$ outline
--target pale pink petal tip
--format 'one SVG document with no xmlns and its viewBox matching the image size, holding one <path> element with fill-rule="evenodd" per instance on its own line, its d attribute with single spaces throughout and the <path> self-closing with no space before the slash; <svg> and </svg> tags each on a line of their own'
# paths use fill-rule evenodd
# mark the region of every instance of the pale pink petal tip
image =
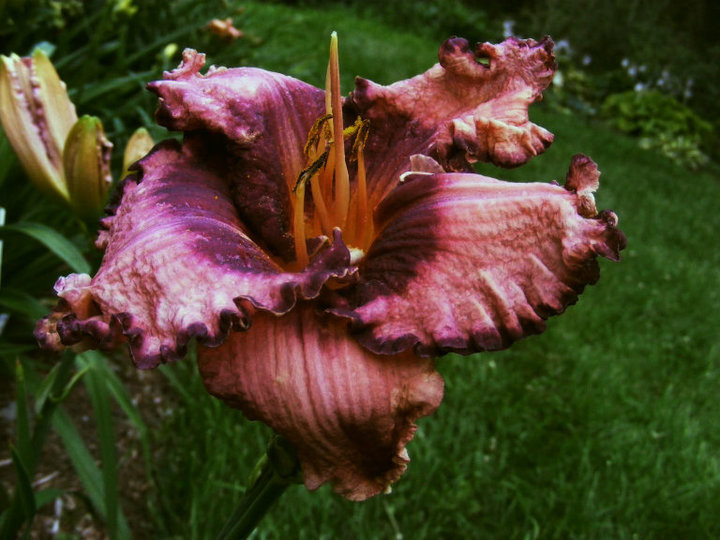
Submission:
<svg viewBox="0 0 720 540">
<path fill-rule="evenodd" d="M 552 40 L 546 38 L 540 41 L 510 38 L 497 45 L 485 43 L 471 47 L 467 40 L 455 37 L 449 39 L 440 47 L 438 63 L 421 75 L 386 86 L 361 78 L 356 79 L 356 88 L 343 105 L 347 116 L 353 118 L 359 116 L 370 121 L 371 128 L 365 156 L 372 156 L 372 161 L 367 164 L 370 197 L 374 205 L 390 193 L 401 174 L 411 169 L 409 159 L 414 153 L 431 157 L 446 171 L 470 172 L 474 162 L 484 161 L 505 167 L 515 167 L 544 152 L 553 141 L 553 134 L 530 121 L 528 109 L 535 102 L 541 99 L 556 70 Z"/>
<path fill-rule="evenodd" d="M 163 72 L 163 77 L 168 80 L 178 80 L 189 79 L 200 75 L 200 71 L 204 65 L 206 57 L 204 53 L 200 53 L 195 50 L 190 48 L 183 49 L 181 64 L 173 70 Z"/>
</svg>

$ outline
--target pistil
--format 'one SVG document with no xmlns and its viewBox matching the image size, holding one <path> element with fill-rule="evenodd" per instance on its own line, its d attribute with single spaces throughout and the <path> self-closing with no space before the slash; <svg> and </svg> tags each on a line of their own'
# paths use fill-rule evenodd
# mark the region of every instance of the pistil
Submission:
<svg viewBox="0 0 720 540">
<path fill-rule="evenodd" d="M 335 206 L 334 210 L 337 223 L 341 228 L 345 227 L 349 206 L 350 195 L 349 182 L 349 175 L 345 159 L 342 110 L 339 67 L 338 43 L 337 32 L 332 32 L 331 37 L 329 67 L 331 97 L 330 101 L 333 124 L 333 137 L 335 157 L 335 181 L 334 188 Z"/>
<path fill-rule="evenodd" d="M 363 251 L 367 250 L 372 239 L 373 225 L 368 205 L 367 192 L 367 184 L 363 148 L 363 144 L 359 144 L 357 152 L 357 160 L 358 164 L 357 177 L 357 192 L 356 196 L 357 204 L 357 211 L 356 234 L 355 241 Z"/>
</svg>

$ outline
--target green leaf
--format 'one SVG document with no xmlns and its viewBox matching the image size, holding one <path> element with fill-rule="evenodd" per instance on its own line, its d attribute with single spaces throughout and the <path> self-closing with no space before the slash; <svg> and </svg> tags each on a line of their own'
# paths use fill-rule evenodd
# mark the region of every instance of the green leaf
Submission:
<svg viewBox="0 0 720 540">
<path fill-rule="evenodd" d="M 82 95 L 77 100 L 80 105 L 109 93 L 116 93 L 135 88 L 142 88 L 148 79 L 156 75 L 155 70 L 148 70 L 129 75 L 117 77 L 101 83 L 95 83 L 90 87 L 83 91 Z"/>
<path fill-rule="evenodd" d="M 69 240 L 53 229 L 45 225 L 31 222 L 20 222 L 0 227 L 0 231 L 10 231 L 24 234 L 40 242 L 67 264 L 74 272 L 81 273 L 90 273 L 91 269 L 89 264 L 85 259 L 79 249 Z"/>
<path fill-rule="evenodd" d="M 58 402 L 57 396 L 66 389 L 75 361 L 74 354 L 67 349 L 63 354 L 61 361 L 55 365 L 49 374 L 36 386 L 35 391 L 36 404 L 35 409 L 35 424 L 32 436 L 32 471 L 40 459 L 42 452 Z"/>
<path fill-rule="evenodd" d="M 11 447 L 11 457 L 16 472 L 17 480 L 15 503 L 18 505 L 15 517 L 16 519 L 13 525 L 19 528 L 23 522 L 28 521 L 28 529 L 36 512 L 35 499 L 29 473 L 23 461 L 16 448 Z"/>
<path fill-rule="evenodd" d="M 0 227 L 4 226 L 5 222 L 5 209 L 1 207 L 0 208 Z M 1 239 L 0 240 L 0 278 L 1 280 L 2 258 L 2 251 L 3 243 Z M 0 178 L 0 186 L 2 181 Z"/>
<path fill-rule="evenodd" d="M 87 372 L 90 368 L 86 366 L 77 371 L 61 390 L 60 394 L 54 394 L 50 396 L 53 401 L 60 403 L 64 401 L 77 383 Z"/>
<path fill-rule="evenodd" d="M 37 351 L 37 345 L 29 345 L 6 343 L 0 343 L 0 358 L 5 357 L 11 357 L 31 351 Z"/>
<path fill-rule="evenodd" d="M 64 495 L 65 491 L 58 489 L 50 488 L 45 490 L 35 493 L 35 505 L 36 509 L 39 509 L 47 504 L 51 503 L 56 499 Z"/>
<path fill-rule="evenodd" d="M 67 453 L 83 485 L 88 496 L 95 507 L 104 516 L 104 498 L 101 473 L 94 460 L 81 438 L 80 434 L 66 411 L 62 407 L 58 407 L 52 419 L 53 426 L 62 439 Z"/>
<path fill-rule="evenodd" d="M 104 519 L 106 515 L 105 504 L 105 498 L 102 472 L 96 464 L 93 457 L 88 450 L 67 412 L 59 406 L 53 417 L 53 425 L 63 441 L 67 453 L 78 475 L 93 506 Z M 118 508 L 118 538 L 125 539 L 131 537 L 129 528 L 123 513 Z"/>
<path fill-rule="evenodd" d="M 144 421 L 139 411 L 132 401 L 126 389 L 120 380 L 110 368 L 106 359 L 102 354 L 95 351 L 87 351 L 81 355 L 81 359 L 86 359 L 94 365 L 97 370 L 101 372 L 104 378 L 107 389 L 131 422 L 138 430 L 147 466 L 151 468 L 150 453 L 150 445 L 147 426 Z"/>
<path fill-rule="evenodd" d="M 61 364 L 60 363 L 56 363 L 44 379 L 39 384 L 35 391 L 35 410 L 38 414 L 42 409 L 46 401 L 49 397 L 59 373 Z"/>
<path fill-rule="evenodd" d="M 9 173 L 11 167 L 15 160 L 15 155 L 4 132 L 0 126 L 0 188 L 3 185 Z"/>
<path fill-rule="evenodd" d="M 21 290 L 13 288 L 0 289 L 0 305 L 4 308 L 24 315 L 32 319 L 39 319 L 46 315 L 48 311 L 47 307 L 37 300 L 36 298 Z"/>
<path fill-rule="evenodd" d="M 15 376 L 17 399 L 16 397 L 17 417 L 16 423 L 17 425 L 17 438 L 19 455 L 21 456 L 26 464 L 33 468 L 31 436 L 29 413 L 27 403 L 27 392 L 23 367 L 21 362 L 17 359 Z"/>
<path fill-rule="evenodd" d="M 183 398 L 188 404 L 192 404 L 195 398 L 192 395 L 187 389 L 185 385 L 181 382 L 176 373 L 170 366 L 162 365 L 157 368 L 169 381 L 171 385 Z"/>
<path fill-rule="evenodd" d="M 118 492 L 117 459 L 114 426 L 107 387 L 101 370 L 96 368 L 96 364 L 92 364 L 85 378 L 85 384 L 92 404 L 99 441 L 99 446 L 102 463 L 102 477 L 104 488 L 104 506 L 106 510 L 106 520 L 108 535 L 111 540 L 117 539 L 118 511 Z"/>
</svg>

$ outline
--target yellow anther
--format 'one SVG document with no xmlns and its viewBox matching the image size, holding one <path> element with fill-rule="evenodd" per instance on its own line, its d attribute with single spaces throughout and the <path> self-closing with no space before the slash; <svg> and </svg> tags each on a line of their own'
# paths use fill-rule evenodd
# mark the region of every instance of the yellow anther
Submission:
<svg viewBox="0 0 720 540">
<path fill-rule="evenodd" d="M 313 125 L 309 133 L 303 150 L 306 157 L 311 158 L 313 154 L 316 154 L 321 142 L 324 141 L 327 143 L 331 142 L 332 134 L 330 130 L 328 122 L 332 119 L 332 114 L 328 113 L 316 120 Z"/>
</svg>

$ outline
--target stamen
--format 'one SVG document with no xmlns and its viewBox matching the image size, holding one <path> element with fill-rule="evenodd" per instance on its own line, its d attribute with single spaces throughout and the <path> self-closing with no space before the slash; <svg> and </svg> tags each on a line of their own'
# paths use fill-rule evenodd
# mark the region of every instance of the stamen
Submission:
<svg viewBox="0 0 720 540">
<path fill-rule="evenodd" d="M 332 137 L 331 129 L 329 125 L 332 115 L 326 114 L 315 121 L 309 133 L 303 152 L 309 164 L 300 174 L 296 184 L 310 182 L 315 211 L 311 231 L 313 235 L 319 230 L 328 237 L 332 234 L 333 224 L 325 202 L 326 198 L 332 199 L 331 189 L 325 190 L 329 193 L 324 193 L 322 180 L 327 176 L 328 160 L 331 155 L 331 146 L 329 142 Z M 321 144 L 325 149 L 320 152 Z M 329 184 L 333 180 L 330 175 Z"/>
<path fill-rule="evenodd" d="M 327 147 L 323 153 L 306 169 L 301 174 L 301 178 L 305 177 L 305 181 L 309 180 L 316 214 L 319 218 L 322 232 L 327 236 L 331 235 L 333 227 L 332 223 L 325 204 L 325 199 L 321 189 L 321 184 L 320 180 L 321 176 L 327 169 L 327 163 L 331 148 Z"/>
<path fill-rule="evenodd" d="M 332 149 L 332 144 L 329 145 L 330 150 L 326 167 L 320 172 L 320 182 L 321 190 L 324 196 L 324 200 L 329 201 L 331 205 L 334 200 L 333 185 L 333 179 L 335 167 L 336 154 Z M 337 225 L 337 221 L 333 221 L 333 226 Z M 334 208 L 330 208 L 331 213 Z"/>
<path fill-rule="evenodd" d="M 357 236 L 356 240 L 363 250 L 367 250 L 371 242 L 373 231 L 373 225 L 368 206 L 366 172 L 365 168 L 363 148 L 359 147 L 357 155 L 358 166 L 357 177 L 357 224 L 356 226 Z"/>
<path fill-rule="evenodd" d="M 357 183 L 350 210 L 349 221 L 346 228 L 348 240 L 362 249 L 367 249 L 372 239 L 373 229 L 371 214 L 368 204 L 366 171 L 364 160 L 364 149 L 369 133 L 369 122 L 358 117 L 353 125 L 345 128 L 344 133 L 345 137 L 354 137 L 349 161 L 357 161 Z"/>
<path fill-rule="evenodd" d="M 313 159 L 313 155 L 317 153 L 320 143 L 329 138 L 326 134 L 328 130 L 327 123 L 333 117 L 329 112 L 315 121 L 308 135 L 303 151 L 304 155 L 308 158 Z"/>
<path fill-rule="evenodd" d="M 350 191 L 349 184 L 349 175 L 345 159 L 342 111 L 339 68 L 338 44 L 337 33 L 333 31 L 331 35 L 330 56 L 329 65 L 331 104 L 333 116 L 333 136 L 335 156 L 335 191 L 334 196 L 336 222 L 341 228 L 345 226 L 348 212 Z"/>
<path fill-rule="evenodd" d="M 315 207 L 316 213 L 320 221 L 321 229 L 324 235 L 330 237 L 333 229 L 332 223 L 325 204 L 320 185 L 320 174 L 314 174 L 310 181 L 313 200 Z M 324 154 L 326 158 L 327 160 L 327 154 Z"/>
<path fill-rule="evenodd" d="M 297 263 L 300 269 L 305 268 L 309 263 L 309 257 L 307 251 L 305 232 L 304 213 L 305 185 L 305 181 L 301 176 L 295 186 L 294 191 L 295 198 L 294 213 L 294 240 Z"/>
</svg>

